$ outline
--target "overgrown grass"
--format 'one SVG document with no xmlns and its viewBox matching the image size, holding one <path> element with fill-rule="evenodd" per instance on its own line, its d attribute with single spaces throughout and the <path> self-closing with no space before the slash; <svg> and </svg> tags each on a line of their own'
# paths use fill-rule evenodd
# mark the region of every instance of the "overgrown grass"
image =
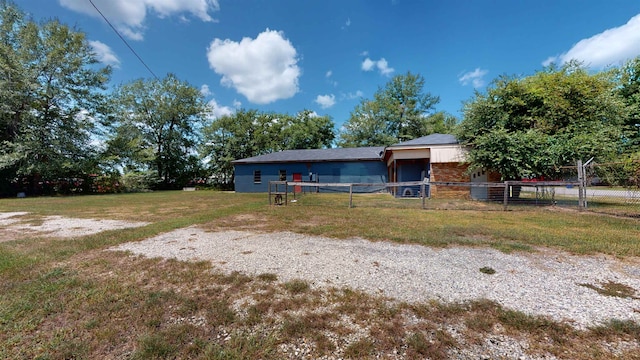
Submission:
<svg viewBox="0 0 640 360">
<path fill-rule="evenodd" d="M 439 246 L 490 246 L 506 251 L 534 251 L 539 245 L 579 253 L 603 253 L 621 256 L 638 256 L 640 250 L 636 235 L 640 232 L 639 221 L 584 213 L 535 209 L 513 212 L 447 211 L 420 210 L 405 201 L 386 197 L 384 206 L 347 208 L 344 195 L 306 195 L 290 206 L 268 207 L 265 194 L 238 194 L 201 191 L 0 200 L 0 211 L 29 211 L 32 219 L 48 215 L 145 221 L 152 223 L 142 228 L 109 231 L 71 240 L 31 236 L 0 243 L 0 358 L 76 359 L 109 358 L 157 359 L 174 358 L 238 359 L 256 358 L 271 359 L 308 357 L 315 358 L 332 353 L 344 358 L 371 358 L 393 354 L 404 354 L 409 358 L 445 359 L 452 350 L 478 345 L 484 337 L 501 336 L 527 342 L 529 353 L 576 359 L 594 359 L 614 356 L 611 349 L 621 342 L 640 342 L 639 324 L 615 321 L 592 329 L 577 330 L 565 324 L 503 308 L 492 302 L 481 300 L 456 304 L 402 304 L 349 289 L 314 289 L 301 279 L 280 283 L 276 275 L 268 273 L 252 277 L 239 273 L 225 274 L 214 271 L 208 262 L 185 263 L 173 260 L 148 259 L 102 250 L 120 243 L 139 240 L 184 226 L 197 225 L 212 229 L 221 228 L 259 229 L 266 231 L 292 231 L 343 238 L 357 236 L 371 239 Z M 611 292 L 614 296 L 629 295 L 629 288 L 603 284 L 598 289 Z M 632 359 L 638 348 L 616 350 L 616 357 Z"/>
<path fill-rule="evenodd" d="M 264 207 L 255 210 L 250 218 L 242 217 L 225 219 L 224 225 L 231 227 L 259 228 L 270 231 L 289 230 L 297 232 L 341 238 L 362 237 L 372 240 L 389 240 L 404 243 L 413 243 L 441 247 L 453 245 L 474 246 L 490 246 L 506 252 L 515 251 L 531 251 L 538 247 L 551 247 L 578 254 L 604 253 L 616 256 L 640 256 L 640 244 L 636 238 L 640 231 L 640 223 L 637 219 L 623 218 L 585 212 L 532 207 L 525 210 L 514 211 L 442 210 L 422 210 L 416 206 L 419 200 L 396 199 L 386 195 L 359 195 L 371 202 L 381 196 L 385 204 L 398 204 L 394 206 L 348 208 L 348 194 L 309 194 L 298 198 L 297 202 L 286 206 Z"/>
</svg>

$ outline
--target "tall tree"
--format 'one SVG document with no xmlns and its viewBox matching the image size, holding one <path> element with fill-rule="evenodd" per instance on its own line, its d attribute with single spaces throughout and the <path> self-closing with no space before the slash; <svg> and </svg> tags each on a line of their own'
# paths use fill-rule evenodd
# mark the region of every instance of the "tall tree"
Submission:
<svg viewBox="0 0 640 360">
<path fill-rule="evenodd" d="M 329 116 L 319 116 L 309 110 L 303 110 L 293 116 L 283 115 L 281 124 L 282 126 L 281 136 L 279 136 L 281 146 L 280 150 L 291 149 L 313 149 L 326 148 L 330 147 L 335 137 L 334 124 Z"/>
<path fill-rule="evenodd" d="M 379 88 L 374 95 L 373 100 L 362 99 L 360 104 L 356 106 L 345 126 L 338 142 L 340 146 L 346 147 L 367 146 L 384 146 L 430 134 L 429 117 L 435 106 L 439 101 L 439 97 L 424 92 L 425 79 L 420 75 L 408 72 L 404 75 L 398 75 L 392 78 L 383 88 Z"/>
<path fill-rule="evenodd" d="M 81 177 L 96 169 L 96 152 L 91 143 L 95 125 L 94 118 L 103 98 L 102 92 L 110 74 L 110 67 L 98 67 L 96 58 L 84 34 L 54 20 L 40 24 L 26 19 L 23 13 L 11 3 L 4 1 L 0 3 L 0 105 L 0 171 L 6 177 L 43 178 L 53 180 L 63 177 Z"/>
<path fill-rule="evenodd" d="M 119 87 L 113 94 L 113 106 L 110 126 L 113 130 L 113 135 L 108 141 L 107 155 L 113 167 L 121 167 L 128 171 L 154 171 L 158 181 L 157 186 L 164 188 L 180 187 L 194 175 L 193 167 L 196 157 L 196 145 L 199 141 L 199 132 L 209 114 L 209 109 L 198 89 L 179 79 L 174 74 L 169 74 L 163 79 L 137 80 Z"/>
<path fill-rule="evenodd" d="M 615 92 L 616 82 L 610 72 L 591 74 L 580 63 L 572 62 L 558 68 L 552 66 L 525 78 L 502 76 L 495 80 L 485 93 L 478 93 L 464 105 L 464 118 L 459 128 L 458 137 L 469 149 L 468 159 L 473 165 L 499 171 L 506 180 L 542 176 L 553 178 L 561 166 L 574 164 L 577 159 L 586 160 L 593 156 L 601 160 L 610 159 L 620 152 L 621 126 L 625 119 L 626 109 Z"/>
<path fill-rule="evenodd" d="M 629 140 L 629 152 L 640 152 L 640 57 L 636 57 L 623 65 L 618 71 L 618 77 L 620 84 L 618 91 L 623 100 L 626 105 L 629 114 L 625 123 Z"/>
<path fill-rule="evenodd" d="M 218 118 L 204 128 L 204 144 L 201 148 L 201 156 L 208 160 L 211 171 L 222 186 L 231 186 L 233 182 L 233 160 L 241 159 L 289 149 L 310 149 L 330 147 L 335 137 L 333 120 L 327 116 L 318 116 L 308 110 L 304 110 L 293 116 L 288 114 L 264 113 L 254 110 L 246 110 L 242 109 L 231 115 Z"/>
<path fill-rule="evenodd" d="M 388 125 L 384 117 L 381 113 L 381 103 L 374 101 L 366 100 L 362 100 L 351 113 L 350 118 L 344 125 L 338 140 L 338 146 L 343 147 L 387 146 L 398 142 L 398 138 L 388 130 Z"/>
</svg>

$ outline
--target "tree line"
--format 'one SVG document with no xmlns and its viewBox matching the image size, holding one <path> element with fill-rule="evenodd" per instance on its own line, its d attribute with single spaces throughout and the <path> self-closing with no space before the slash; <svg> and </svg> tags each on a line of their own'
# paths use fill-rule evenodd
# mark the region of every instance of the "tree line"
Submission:
<svg viewBox="0 0 640 360">
<path fill-rule="evenodd" d="M 19 192 L 35 194 L 135 191 L 178 188 L 207 179 L 222 187 L 233 187 L 233 160 L 289 149 L 372 146 L 386 146 L 433 133 L 453 133 L 467 147 L 471 166 L 496 170 L 506 179 L 556 176 L 559 168 L 576 160 L 596 157 L 600 161 L 616 161 L 625 164 L 630 179 L 640 177 L 636 164 L 640 157 L 640 57 L 620 66 L 593 73 L 577 62 L 545 68 L 530 76 L 500 76 L 483 92 L 477 91 L 463 106 L 463 119 L 435 110 L 440 98 L 425 91 L 425 77 L 409 72 L 392 78 L 375 92 L 372 99 L 362 98 L 338 132 L 331 118 L 305 109 L 293 114 L 281 114 L 241 108 L 231 115 L 213 118 L 211 108 L 197 88 L 171 74 L 161 79 L 140 79 L 108 89 L 112 68 L 100 64 L 83 33 L 55 20 L 37 22 L 29 18 L 14 4 L 4 0 L 0 4 L 0 196 L 14 196 Z"/>
<path fill-rule="evenodd" d="M 563 166 L 574 165 L 577 160 L 587 161 L 592 158 L 601 163 L 620 163 L 616 170 L 624 174 L 621 183 L 638 185 L 640 174 L 640 121 L 638 114 L 640 107 L 640 58 L 636 58 L 619 67 L 614 67 L 598 72 L 591 72 L 580 63 L 573 61 L 558 67 L 552 65 L 530 76 L 519 77 L 502 76 L 496 79 L 484 93 L 478 93 L 464 105 L 464 120 L 457 131 L 458 137 L 470 150 L 468 162 L 489 169 L 498 170 L 504 179 L 538 178 L 557 179 Z"/>
</svg>

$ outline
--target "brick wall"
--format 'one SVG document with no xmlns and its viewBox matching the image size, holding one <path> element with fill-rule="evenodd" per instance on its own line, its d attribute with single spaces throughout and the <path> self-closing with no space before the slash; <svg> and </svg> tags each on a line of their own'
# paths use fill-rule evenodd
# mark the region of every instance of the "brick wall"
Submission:
<svg viewBox="0 0 640 360">
<path fill-rule="evenodd" d="M 468 165 L 459 163 L 431 163 L 431 170 L 430 181 L 451 182 L 471 182 L 470 177 L 465 172 L 467 171 Z M 431 186 L 431 196 L 435 198 L 470 198 L 470 187 L 442 186 Z"/>
</svg>

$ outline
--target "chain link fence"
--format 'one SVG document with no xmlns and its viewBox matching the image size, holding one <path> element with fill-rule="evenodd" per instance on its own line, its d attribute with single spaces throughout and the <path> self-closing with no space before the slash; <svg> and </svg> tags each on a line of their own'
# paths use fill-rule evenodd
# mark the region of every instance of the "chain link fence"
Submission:
<svg viewBox="0 0 640 360">
<path fill-rule="evenodd" d="M 589 160 L 585 165 L 579 164 L 555 169 L 556 179 L 552 180 L 541 178 L 499 182 L 430 182 L 427 178 L 423 181 L 388 183 L 336 183 L 274 182 L 270 183 L 269 203 L 286 205 L 288 201 L 297 201 L 302 196 L 315 194 L 338 196 L 344 198 L 344 203 L 350 207 L 381 207 L 463 210 L 502 211 L 525 210 L 535 207 L 555 207 L 598 212 L 631 217 L 640 217 L 640 191 L 637 180 L 640 175 L 640 163 L 636 163 L 636 173 L 626 164 L 599 164 Z"/>
<path fill-rule="evenodd" d="M 586 186 L 586 208 L 592 211 L 608 213 L 625 216 L 640 217 L 640 161 L 613 162 L 599 163 L 596 161 L 590 161 L 584 166 L 584 170 Z"/>
</svg>

